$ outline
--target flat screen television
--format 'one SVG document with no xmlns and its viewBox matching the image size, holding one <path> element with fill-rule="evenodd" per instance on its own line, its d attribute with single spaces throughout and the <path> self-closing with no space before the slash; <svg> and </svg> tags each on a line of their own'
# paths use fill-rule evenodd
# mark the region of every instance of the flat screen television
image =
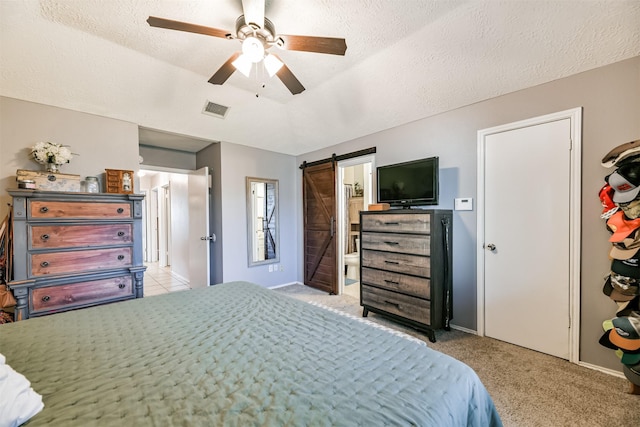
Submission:
<svg viewBox="0 0 640 427">
<path fill-rule="evenodd" d="M 378 203 L 387 203 L 393 206 L 400 206 L 408 208 L 412 206 L 425 205 L 437 205 L 439 192 L 439 173 L 438 156 L 418 160 L 384 166 L 377 167 L 377 197 Z"/>
</svg>

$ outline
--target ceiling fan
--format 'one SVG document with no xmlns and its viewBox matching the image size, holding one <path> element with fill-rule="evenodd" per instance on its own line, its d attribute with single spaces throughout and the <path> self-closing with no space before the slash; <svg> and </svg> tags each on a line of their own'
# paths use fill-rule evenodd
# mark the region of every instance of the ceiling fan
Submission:
<svg viewBox="0 0 640 427">
<path fill-rule="evenodd" d="M 244 14 L 237 18 L 236 23 L 235 34 L 220 29 L 151 16 L 147 20 L 149 26 L 208 35 L 242 42 L 242 50 L 233 54 L 213 75 L 208 81 L 213 84 L 222 85 L 233 73 L 236 69 L 248 77 L 254 64 L 262 62 L 270 76 L 276 75 L 290 91 L 294 95 L 303 92 L 305 88 L 286 65 L 281 60 L 277 55 L 268 52 L 274 45 L 284 50 L 302 51 L 338 55 L 345 55 L 346 48 L 346 41 L 342 38 L 321 37 L 277 34 L 273 23 L 264 16 L 265 6 L 265 0 L 242 0 Z"/>
</svg>

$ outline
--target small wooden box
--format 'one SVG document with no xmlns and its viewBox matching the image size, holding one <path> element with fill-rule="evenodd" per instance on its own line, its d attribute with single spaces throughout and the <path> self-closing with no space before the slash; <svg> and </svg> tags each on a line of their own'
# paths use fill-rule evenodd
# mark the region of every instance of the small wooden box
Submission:
<svg viewBox="0 0 640 427">
<path fill-rule="evenodd" d="M 132 194 L 134 191 L 133 181 L 134 177 L 133 171 L 129 170 L 125 170 L 105 169 L 106 173 L 106 181 L 105 179 L 106 192 L 109 193 Z"/>
<path fill-rule="evenodd" d="M 52 191 L 69 192 L 81 192 L 81 186 L 80 175 L 65 174 L 57 173 L 52 173 L 44 171 L 17 170 L 16 177 L 16 181 L 31 180 L 35 181 L 35 189 L 38 190 Z"/>
<path fill-rule="evenodd" d="M 380 203 L 376 204 L 369 204 L 368 206 L 368 210 L 371 211 L 380 211 L 389 210 L 390 208 L 390 204 L 386 203 Z"/>
</svg>

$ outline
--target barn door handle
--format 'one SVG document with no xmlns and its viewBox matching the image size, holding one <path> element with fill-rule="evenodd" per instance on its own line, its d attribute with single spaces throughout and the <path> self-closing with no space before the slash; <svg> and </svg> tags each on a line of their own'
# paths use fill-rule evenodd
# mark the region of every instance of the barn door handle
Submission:
<svg viewBox="0 0 640 427">
<path fill-rule="evenodd" d="M 334 223 L 335 221 L 334 216 L 331 216 L 330 223 L 330 236 L 333 237 L 334 235 Z"/>
</svg>

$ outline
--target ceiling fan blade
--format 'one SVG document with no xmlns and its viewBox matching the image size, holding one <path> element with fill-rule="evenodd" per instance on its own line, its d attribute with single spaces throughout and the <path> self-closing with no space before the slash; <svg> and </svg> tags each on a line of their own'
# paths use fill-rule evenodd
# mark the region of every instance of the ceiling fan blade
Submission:
<svg viewBox="0 0 640 427">
<path fill-rule="evenodd" d="M 264 28 L 265 0 L 242 0 L 243 12 L 244 12 L 245 22 L 248 24 L 252 23 L 257 25 L 261 28 Z"/>
<path fill-rule="evenodd" d="M 345 55 L 345 54 L 347 48 L 345 39 L 340 38 L 305 36 L 293 35 L 278 35 L 284 42 L 282 48 L 288 50 L 303 51 L 339 55 Z"/>
<path fill-rule="evenodd" d="M 233 73 L 236 69 L 232 63 L 234 61 L 238 58 L 241 52 L 235 52 L 216 72 L 208 81 L 209 83 L 218 85 L 222 85 Z"/>
<path fill-rule="evenodd" d="M 183 22 L 150 16 L 147 20 L 149 26 L 188 32 L 201 34 L 223 38 L 227 38 L 232 35 L 227 31 L 211 27 L 209 27 Z"/>
<path fill-rule="evenodd" d="M 282 67 L 278 70 L 276 74 L 283 83 L 290 91 L 293 95 L 298 94 L 304 91 L 305 89 L 304 87 L 287 66 L 283 63 Z"/>
</svg>

